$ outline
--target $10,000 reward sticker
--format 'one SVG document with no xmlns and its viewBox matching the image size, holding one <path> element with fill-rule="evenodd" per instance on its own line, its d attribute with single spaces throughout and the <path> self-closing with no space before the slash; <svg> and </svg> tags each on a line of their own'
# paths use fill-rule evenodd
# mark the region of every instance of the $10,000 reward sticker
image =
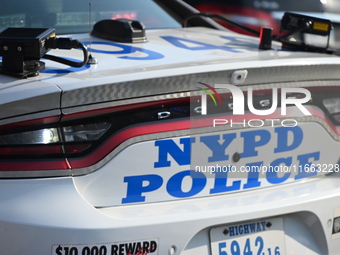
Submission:
<svg viewBox="0 0 340 255">
<path fill-rule="evenodd" d="M 109 243 L 99 244 L 74 244 L 76 245 L 68 244 L 69 245 L 56 244 L 52 246 L 52 255 L 150 255 L 154 255 L 158 254 L 158 238 L 154 238 L 152 239 L 148 239 L 132 241 L 126 241 Z"/>
</svg>

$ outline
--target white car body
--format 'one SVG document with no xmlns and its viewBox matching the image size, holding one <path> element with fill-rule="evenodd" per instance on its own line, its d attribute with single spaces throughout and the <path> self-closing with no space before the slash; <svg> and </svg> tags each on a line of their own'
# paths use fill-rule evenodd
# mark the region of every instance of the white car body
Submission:
<svg viewBox="0 0 340 255">
<path fill-rule="evenodd" d="M 289 107 L 289 118 L 298 121 L 299 144 L 293 146 L 296 137 L 281 131 L 280 122 L 272 126 L 234 128 L 222 126 L 194 132 L 188 119 L 171 120 L 127 127 L 110 142 L 109 148 L 101 148 L 104 157 L 69 159 L 66 169 L 45 169 L 37 164 L 25 171 L 10 168 L 11 163 L 1 161 L 0 198 L 0 254 L 42 254 L 73 255 L 88 254 L 127 255 L 148 254 L 171 255 L 208 254 L 217 255 L 244 254 L 278 255 L 289 254 L 340 254 L 340 233 L 336 230 L 340 214 L 339 127 L 331 127 L 325 115 L 317 107 L 307 106 L 314 116 L 305 116 L 295 107 Z M 274 87 L 335 87 L 340 85 L 339 72 L 340 58 L 332 55 L 281 50 L 279 44 L 273 44 L 273 50 L 258 50 L 258 39 L 229 32 L 198 27 L 178 29 L 147 30 L 147 43 L 129 44 L 112 42 L 82 34 L 71 36 L 86 44 L 98 64 L 75 69 L 46 60 L 46 68 L 39 76 L 25 79 L 1 75 L 0 96 L 0 127 L 10 127 L 15 123 L 58 116 L 67 119 L 86 113 L 143 103 L 185 98 L 190 96 L 192 82 L 209 76 L 223 83 L 235 85 L 234 72 L 246 71 L 247 75 L 239 88 L 270 89 Z M 251 178 L 247 173 L 231 178 L 217 178 L 213 175 L 194 179 L 189 178 L 194 153 L 201 165 L 207 164 L 212 154 L 211 148 L 200 142 L 202 136 L 235 137 L 226 148 L 226 155 L 251 150 L 249 156 L 240 159 L 236 167 L 260 163 L 268 166 L 283 159 L 292 164 L 310 163 L 325 167 L 326 171 L 315 173 L 292 173 L 274 183 L 265 177 Z M 51 52 L 74 59 L 80 58 L 79 51 Z M 260 145 L 254 136 L 266 137 L 267 141 Z M 247 114 L 247 120 L 260 118 Z M 217 164 L 229 164 L 226 159 Z M 192 145 L 191 152 L 185 144 Z M 275 112 L 270 118 L 278 118 Z M 282 145 L 287 149 L 277 150 Z"/>
</svg>

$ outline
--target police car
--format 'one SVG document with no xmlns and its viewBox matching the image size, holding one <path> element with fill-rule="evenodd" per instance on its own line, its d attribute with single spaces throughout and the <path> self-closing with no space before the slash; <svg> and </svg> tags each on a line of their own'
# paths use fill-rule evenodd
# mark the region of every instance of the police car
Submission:
<svg viewBox="0 0 340 255">
<path fill-rule="evenodd" d="M 229 255 L 340 254 L 340 165 L 340 86 L 339 74 L 340 60 L 335 50 L 327 47 L 331 25 L 330 21 L 289 13 L 285 14 L 280 35 L 271 35 L 271 29 L 264 28 L 257 37 L 238 34 L 224 29 L 181 1 L 135 1 L 102 0 L 91 3 L 84 1 L 31 1 L 11 0 L 1 10 L 0 54 L 1 58 L 0 119 L 0 254 L 102 255 L 192 254 Z"/>
</svg>

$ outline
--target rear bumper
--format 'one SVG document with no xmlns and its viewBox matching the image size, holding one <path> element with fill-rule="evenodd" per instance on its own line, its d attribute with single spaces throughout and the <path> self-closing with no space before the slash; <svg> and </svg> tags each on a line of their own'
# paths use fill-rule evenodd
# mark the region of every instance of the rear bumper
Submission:
<svg viewBox="0 0 340 255">
<path fill-rule="evenodd" d="M 338 217 L 337 213 L 340 207 L 340 173 L 324 177 L 320 177 L 284 185 L 238 193 L 170 202 L 123 206 L 97 209 L 92 206 L 79 194 L 74 185 L 72 178 L 60 178 L 33 180 L 6 180 L 0 182 L 0 240 L 1 254 L 88 254 L 81 247 L 99 248 L 104 245 L 111 246 L 123 243 L 144 242 L 156 240 L 157 244 L 157 251 L 153 254 L 210 254 L 209 232 L 211 228 L 227 224 L 274 217 L 282 217 L 284 222 L 286 254 L 338 254 L 340 243 L 336 235 L 332 233 L 334 218 Z M 107 249 L 105 254 L 117 254 Z M 59 253 L 55 250 L 60 246 Z"/>
</svg>

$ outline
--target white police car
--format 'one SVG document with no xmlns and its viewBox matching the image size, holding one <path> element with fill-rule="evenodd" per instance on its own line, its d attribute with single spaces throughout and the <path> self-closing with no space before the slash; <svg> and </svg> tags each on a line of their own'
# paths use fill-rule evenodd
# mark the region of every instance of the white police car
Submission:
<svg viewBox="0 0 340 255">
<path fill-rule="evenodd" d="M 180 1 L 130 1 L 105 0 L 88 3 L 84 1 L 31 1 L 11 0 L 1 12 L 0 53 L 2 61 L 0 96 L 0 254 L 102 255 L 191 254 L 232 255 L 338 254 L 340 243 L 339 221 L 340 213 L 340 101 L 339 76 L 340 58 L 326 47 L 331 24 L 327 21 L 287 13 L 282 35 L 272 37 L 268 29 L 263 30 L 260 39 L 237 34 L 223 29 L 209 19 L 198 17 L 187 20 L 185 28 L 180 21 L 196 11 Z M 316 46 L 303 40 L 305 33 L 320 37 Z"/>
</svg>

